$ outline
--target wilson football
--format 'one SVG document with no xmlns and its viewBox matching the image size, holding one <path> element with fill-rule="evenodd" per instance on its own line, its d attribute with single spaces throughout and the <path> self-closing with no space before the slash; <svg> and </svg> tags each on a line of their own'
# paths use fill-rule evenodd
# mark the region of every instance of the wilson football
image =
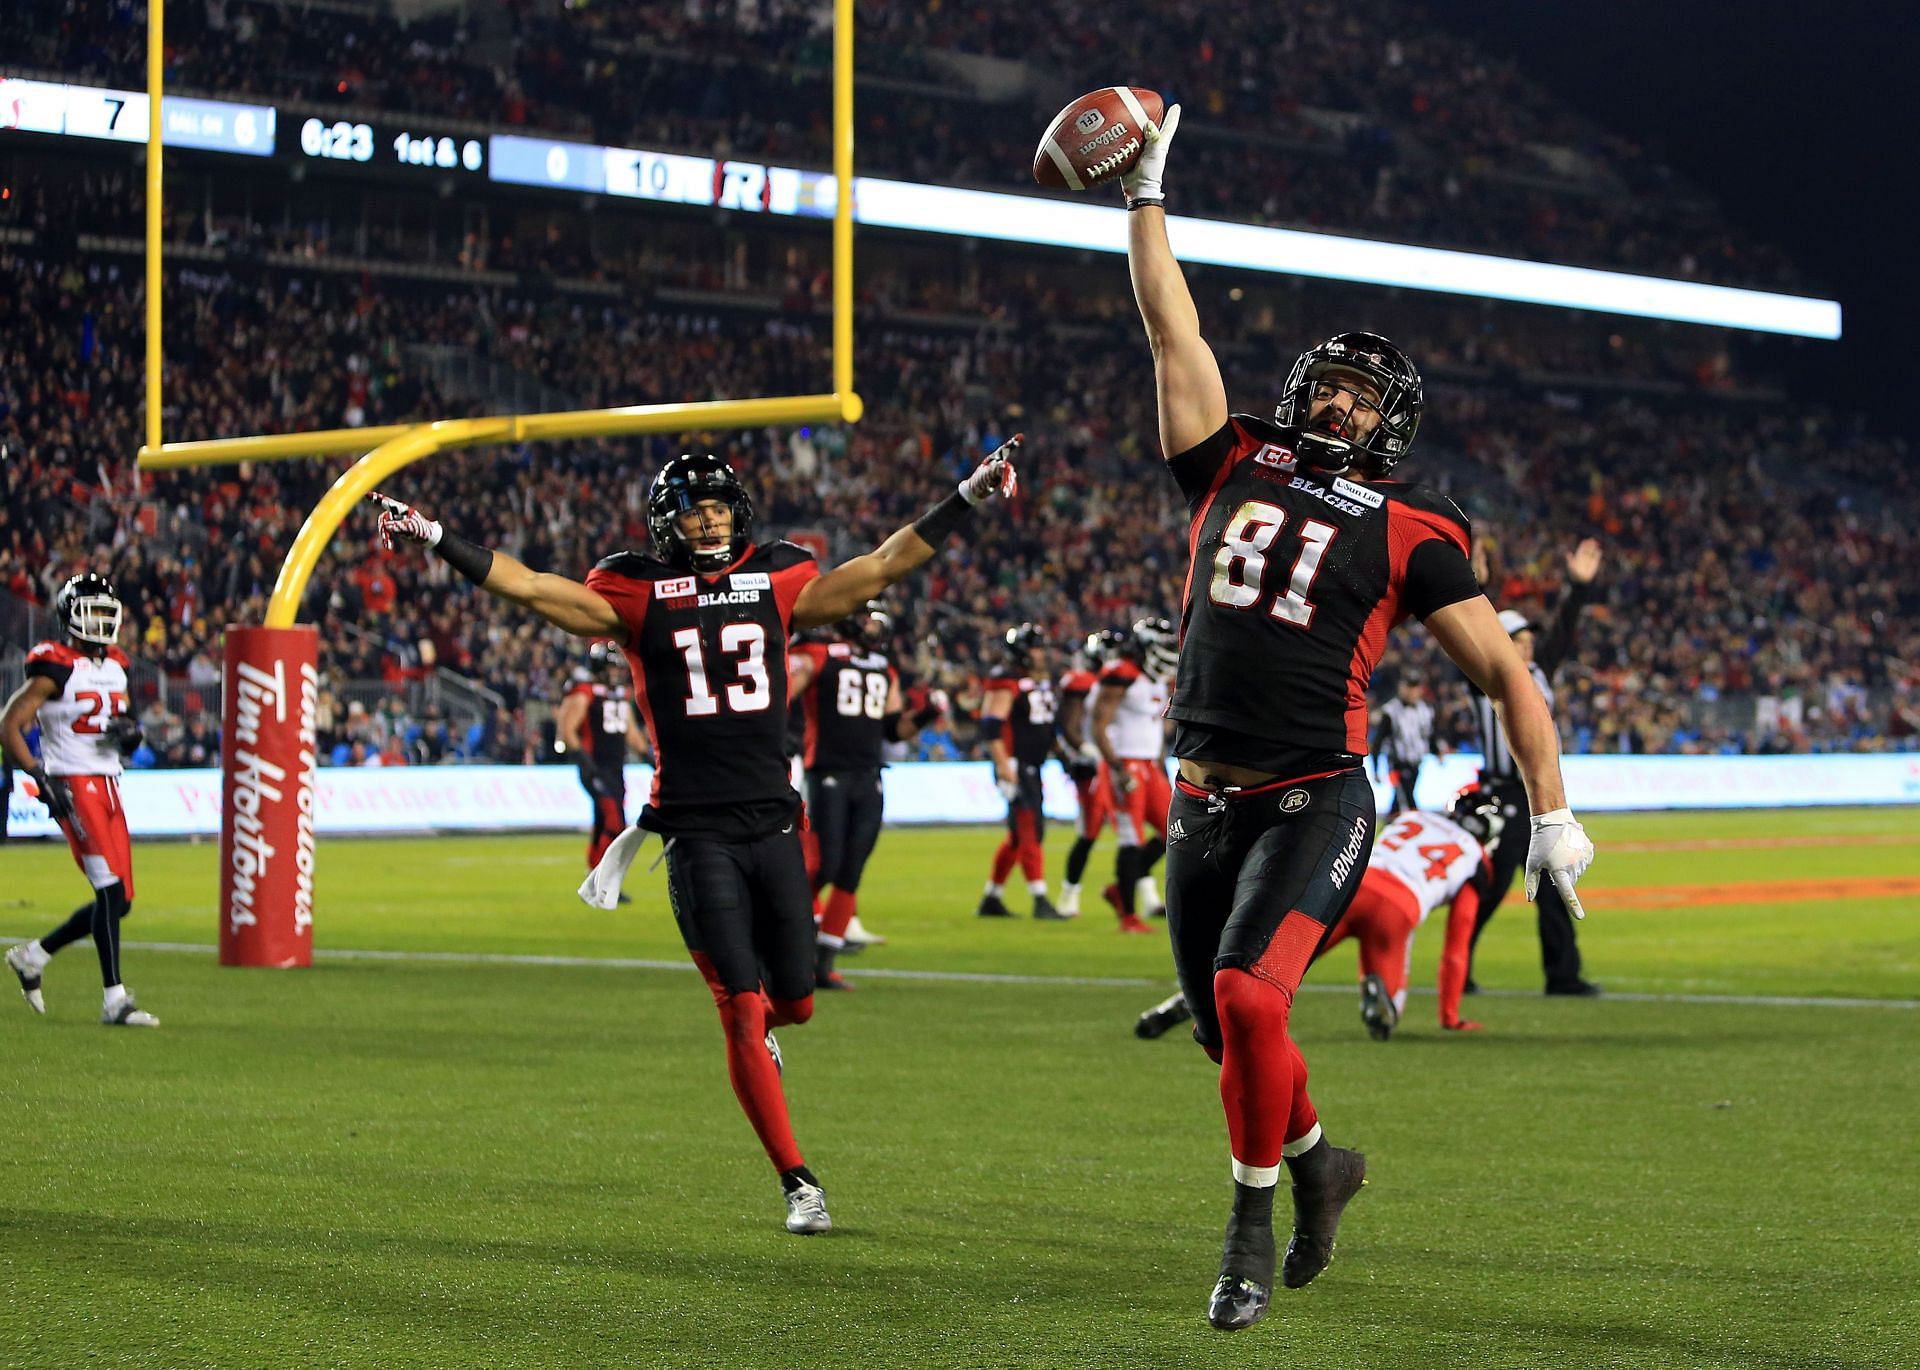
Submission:
<svg viewBox="0 0 1920 1370">
<path fill-rule="evenodd" d="M 1115 86 L 1098 89 L 1074 100 L 1055 117 L 1043 136 L 1033 159 L 1033 178 L 1044 187 L 1079 191 L 1114 180 L 1132 168 L 1143 149 L 1147 123 L 1157 124 L 1164 114 L 1164 102 L 1156 92 L 1144 88 Z"/>
</svg>

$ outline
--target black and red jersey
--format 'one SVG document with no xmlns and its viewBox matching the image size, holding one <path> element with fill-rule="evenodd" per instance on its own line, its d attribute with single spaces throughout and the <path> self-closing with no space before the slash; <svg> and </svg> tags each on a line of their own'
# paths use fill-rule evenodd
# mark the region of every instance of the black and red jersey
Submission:
<svg viewBox="0 0 1920 1370">
<path fill-rule="evenodd" d="M 1023 766 L 1037 766 L 1043 763 L 1051 752 L 1055 733 L 1057 706 L 1053 681 L 1045 678 L 1007 676 L 988 680 L 984 687 L 988 693 L 1011 691 L 1014 698 L 1002 723 L 1001 736 L 1016 762 Z"/>
<path fill-rule="evenodd" d="M 1467 519 L 1451 501 L 1426 487 L 1396 482 L 1361 483 L 1306 467 L 1295 459 L 1296 430 L 1248 415 L 1234 415 L 1217 433 L 1167 463 L 1190 505 L 1190 565 L 1183 601 L 1181 666 L 1168 714 L 1178 722 L 1267 744 L 1364 755 L 1368 729 L 1367 690 L 1390 628 L 1411 614 L 1423 617 L 1481 592 L 1467 562 L 1471 535 Z M 1175 754 L 1190 754 L 1177 737 Z"/>
<path fill-rule="evenodd" d="M 635 686 L 634 696 L 655 751 L 655 774 L 643 825 L 665 832 L 743 828 L 740 823 L 718 823 L 711 810 L 730 806 L 758 816 L 747 827 L 792 820 L 782 805 L 795 801 L 782 745 L 789 711 L 786 645 L 794 603 L 805 585 L 820 574 L 811 553 L 792 542 L 753 545 L 727 569 L 710 575 L 696 574 L 634 551 L 607 557 L 590 572 L 585 583 L 613 604 L 626 629 L 625 650 Z"/>
<path fill-rule="evenodd" d="M 834 771 L 878 769 L 881 765 L 887 702 L 898 680 L 897 672 L 885 655 L 844 642 L 810 643 L 798 645 L 791 655 L 812 660 L 814 676 L 800 698 L 804 730 L 803 761 L 808 770 Z"/>
<path fill-rule="evenodd" d="M 1092 670 L 1076 669 L 1064 672 L 1058 683 L 1058 691 L 1063 698 L 1084 697 L 1090 695 L 1097 685 L 1099 678 Z"/>
<path fill-rule="evenodd" d="M 582 681 L 572 685 L 569 696 L 585 696 L 588 708 L 582 726 L 582 742 L 590 753 L 595 767 L 602 769 L 616 769 L 624 766 L 627 756 L 627 736 L 631 713 L 631 704 L 628 688 L 594 681 Z"/>
</svg>

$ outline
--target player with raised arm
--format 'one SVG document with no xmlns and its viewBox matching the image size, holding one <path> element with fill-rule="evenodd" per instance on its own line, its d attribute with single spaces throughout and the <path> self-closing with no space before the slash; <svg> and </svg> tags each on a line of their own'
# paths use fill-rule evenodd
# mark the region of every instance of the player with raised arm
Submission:
<svg viewBox="0 0 1920 1370">
<path fill-rule="evenodd" d="M 408 506 L 378 495 L 381 537 L 430 547 L 463 577 L 578 637 L 611 639 L 624 647 L 655 754 L 655 778 L 639 827 L 665 837 L 669 900 L 687 948 L 707 981 L 724 1027 L 729 1074 L 737 1098 L 781 1178 L 789 1231 L 807 1235 L 831 1230 L 825 1194 L 791 1133 L 774 1027 L 805 1022 L 813 1011 L 815 939 L 811 894 L 797 830 L 801 809 L 783 749 L 789 698 L 785 644 L 793 628 L 834 624 L 929 561 L 946 538 L 968 525 L 976 505 L 1015 493 L 1018 435 L 983 461 L 947 498 L 869 552 L 822 574 L 808 551 L 793 543 L 752 541 L 752 501 L 729 465 L 715 454 L 688 454 L 670 460 L 652 480 L 646 501 L 653 554 L 624 550 L 602 560 L 582 582 L 530 569 L 509 555 L 476 545 Z M 612 863 L 623 872 L 636 843 L 624 832 L 588 884 Z"/>
<path fill-rule="evenodd" d="M 32 1010 L 44 1014 L 43 976 L 52 955 L 83 937 L 92 936 L 103 980 L 102 1024 L 125 1027 L 158 1027 L 159 1019 L 137 1007 L 121 976 L 119 923 L 131 912 L 134 894 L 130 834 L 118 787 L 124 759 L 140 747 L 141 729 L 128 710 L 128 659 L 116 644 L 124 609 L 108 579 L 88 571 L 68 579 L 54 599 L 54 618 L 65 628 L 65 641 L 42 641 L 28 652 L 23 683 L 10 697 L 0 718 L 0 740 L 12 765 L 31 779 L 93 890 L 93 897 L 45 936 L 8 949 L 5 959 Z M 26 742 L 25 730 L 38 718 L 42 756 L 37 762 Z"/>
<path fill-rule="evenodd" d="M 926 705 L 911 713 L 905 712 L 898 672 L 889 657 L 893 622 L 879 601 L 870 601 L 826 641 L 805 641 L 790 649 L 789 691 L 800 702 L 803 725 L 802 755 L 808 823 L 818 842 L 819 858 L 813 893 L 833 886 L 817 926 L 816 988 L 840 990 L 850 988 L 834 967 L 857 911 L 857 890 L 883 825 L 883 747 L 888 740 L 908 741 L 947 711 L 945 696 L 937 690 Z"/>
<path fill-rule="evenodd" d="M 1437 980 L 1439 1023 L 1445 1030 L 1474 1031 L 1482 1025 L 1461 1019 L 1459 1009 L 1467 973 L 1470 944 L 1481 902 L 1492 885 L 1494 855 L 1506 824 L 1499 799 L 1487 791 L 1469 788 L 1457 796 L 1447 812 L 1403 810 L 1380 831 L 1358 893 L 1320 953 L 1351 937 L 1359 946 L 1361 1019 L 1374 1040 L 1388 1041 L 1404 1013 L 1412 942 L 1416 931 L 1436 908 L 1449 907 Z"/>
<path fill-rule="evenodd" d="M 1034 919 L 1057 921 L 1071 917 L 1055 908 L 1046 892 L 1042 839 L 1044 831 L 1042 765 L 1054 751 L 1057 705 L 1050 664 L 1051 650 L 1044 630 L 1032 623 L 1024 623 L 1007 630 L 1002 639 L 1006 664 L 985 683 L 980 712 L 980 732 L 987 741 L 998 789 L 1006 801 L 1008 832 L 993 857 L 989 880 L 975 913 L 981 917 L 1012 917 L 1002 897 L 1007 878 L 1018 863 L 1027 879 Z"/>
<path fill-rule="evenodd" d="M 1569 899 L 1593 849 L 1565 803 L 1552 718 L 1468 567 L 1469 527 L 1455 506 L 1430 490 L 1384 480 L 1413 443 L 1423 403 L 1419 374 L 1397 347 L 1370 333 L 1342 333 L 1308 350 L 1292 366 L 1273 419 L 1230 414 L 1221 374 L 1167 235 L 1162 178 L 1180 114 L 1177 104 L 1149 129 L 1144 152 L 1125 174 L 1131 279 L 1155 365 L 1159 433 L 1169 472 L 1188 500 L 1190 553 L 1177 684 L 1169 707 L 1180 774 L 1168 821 L 1166 894 L 1176 968 L 1202 1045 L 1219 1064 L 1235 1191 L 1208 1318 L 1220 1330 L 1247 1328 L 1267 1311 L 1277 1261 L 1271 1210 L 1281 1164 L 1291 1172 L 1294 1222 L 1280 1274 L 1289 1289 L 1310 1283 L 1331 1260 L 1339 1219 L 1366 1179 L 1365 1157 L 1328 1143 L 1307 1091 L 1307 1066 L 1289 1034 L 1289 1013 L 1304 971 L 1357 892 L 1374 823 L 1373 793 L 1365 774 L 1368 684 L 1391 626 L 1415 613 L 1447 653 L 1500 707 L 1533 811 L 1528 884 L 1549 876 Z"/>
<path fill-rule="evenodd" d="M 1107 765 L 1118 841 L 1115 882 L 1103 892 L 1115 911 L 1121 932 L 1140 933 L 1151 931 L 1138 915 L 1142 908 L 1158 915 L 1151 872 L 1166 850 L 1166 829 L 1170 792 L 1166 769 L 1167 741 L 1164 717 L 1178 662 L 1178 638 L 1174 625 L 1165 618 L 1144 618 L 1137 621 L 1103 671 L 1092 711 L 1091 736 Z"/>
<path fill-rule="evenodd" d="M 593 804 L 593 818 L 586 863 L 589 870 L 596 866 L 613 840 L 625 827 L 625 766 L 629 751 L 645 759 L 651 750 L 636 720 L 629 688 L 617 678 L 624 669 L 617 645 L 595 641 L 556 713 L 556 732 L 559 745 L 577 767 L 582 785 Z"/>
<path fill-rule="evenodd" d="M 1059 725 L 1062 761 L 1076 792 L 1076 837 L 1067 857 L 1057 911 L 1071 918 L 1080 914 L 1081 881 L 1099 833 L 1112 817 L 1111 781 L 1104 757 L 1091 735 L 1089 700 L 1098 687 L 1100 676 L 1125 639 L 1125 634 L 1111 628 L 1089 633 L 1080 650 L 1081 663 L 1063 673 L 1058 686 L 1060 700 Z"/>
</svg>

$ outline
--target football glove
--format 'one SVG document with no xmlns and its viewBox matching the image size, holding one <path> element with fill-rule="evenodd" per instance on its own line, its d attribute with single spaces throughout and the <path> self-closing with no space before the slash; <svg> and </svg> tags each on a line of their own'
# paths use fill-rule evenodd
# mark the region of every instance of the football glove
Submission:
<svg viewBox="0 0 1920 1370">
<path fill-rule="evenodd" d="M 966 478 L 959 483 L 958 492 L 968 505 L 975 506 L 992 497 L 1011 498 L 1017 491 L 1017 474 L 1011 459 L 1016 455 L 1024 435 L 1016 434 L 992 453 Z"/>
<path fill-rule="evenodd" d="M 103 732 L 116 747 L 123 758 L 130 758 L 140 747 L 144 739 L 144 734 L 137 720 L 131 714 L 123 713 L 112 717 L 104 727 Z"/>
<path fill-rule="evenodd" d="M 1133 169 L 1122 176 L 1121 185 L 1128 205 L 1162 203 L 1165 199 L 1161 183 L 1168 151 L 1179 122 L 1181 107 L 1177 102 L 1166 110 L 1162 122 L 1157 125 L 1149 123 L 1146 133 L 1145 146 Z"/>
<path fill-rule="evenodd" d="M 1530 901 L 1535 898 L 1543 872 L 1560 894 L 1574 919 L 1584 919 L 1584 911 L 1573 886 L 1594 860 L 1595 850 L 1579 822 L 1567 807 L 1532 817 L 1530 842 L 1525 865 L 1525 897 Z"/>
<path fill-rule="evenodd" d="M 439 544 L 443 532 L 441 523 L 429 519 L 412 507 L 377 492 L 370 492 L 368 499 L 383 509 L 377 525 L 383 548 L 394 551 L 400 542 L 432 548 Z"/>
<path fill-rule="evenodd" d="M 27 772 L 30 779 L 34 782 L 39 798 L 48 810 L 51 818 L 56 822 L 70 821 L 75 815 L 71 799 L 64 787 L 56 785 L 43 769 L 35 768 Z"/>
</svg>

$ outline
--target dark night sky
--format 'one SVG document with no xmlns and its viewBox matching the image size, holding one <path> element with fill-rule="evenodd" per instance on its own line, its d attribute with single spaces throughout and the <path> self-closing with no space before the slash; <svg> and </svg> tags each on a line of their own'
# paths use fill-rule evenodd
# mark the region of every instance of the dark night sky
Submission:
<svg viewBox="0 0 1920 1370">
<path fill-rule="evenodd" d="M 1848 389 L 1883 422 L 1894 423 L 1920 385 L 1920 236 L 1915 212 L 1920 195 L 1920 108 L 1912 94 L 1920 61 L 1920 19 L 1904 6 L 1835 0 L 1816 5 L 1784 0 L 1611 0 L 1604 4 L 1563 4 L 1529 0 L 1427 0 L 1432 15 L 1488 50 L 1519 58 L 1543 84 L 1602 126 L 1636 139 L 1718 200 L 1733 224 L 1786 250 L 1820 294 L 1842 301 L 1844 337 L 1839 344 L 1803 344 L 1811 384 Z M 1828 402 L 1847 402 L 1830 389 Z"/>
</svg>

